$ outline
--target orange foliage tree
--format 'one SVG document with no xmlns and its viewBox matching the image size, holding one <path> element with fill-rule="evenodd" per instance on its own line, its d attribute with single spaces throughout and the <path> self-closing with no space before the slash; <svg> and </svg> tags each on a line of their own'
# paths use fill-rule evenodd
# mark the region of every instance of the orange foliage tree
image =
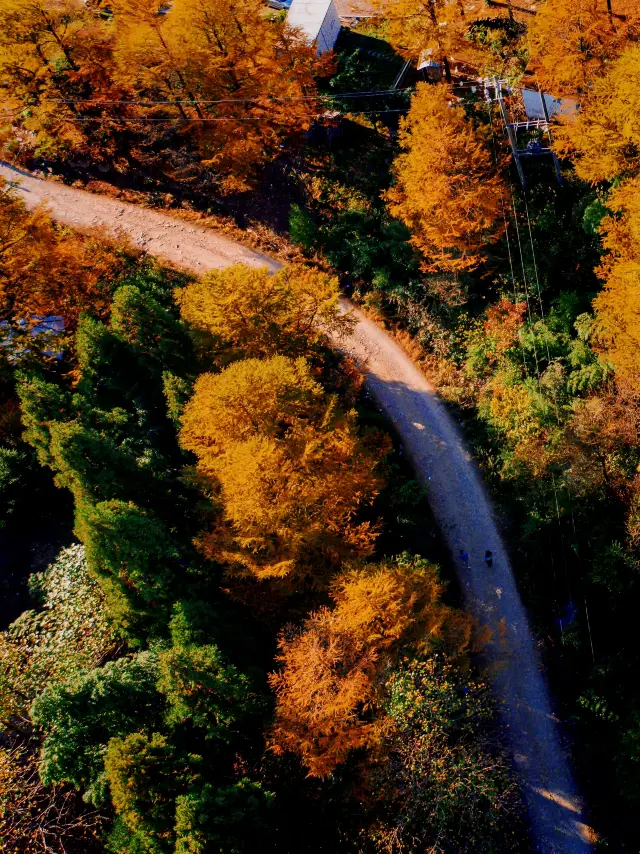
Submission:
<svg viewBox="0 0 640 854">
<path fill-rule="evenodd" d="M 595 299 L 593 304 L 597 314 L 595 328 L 595 337 L 614 366 L 616 375 L 620 380 L 631 384 L 636 390 L 640 390 L 640 263 L 636 261 L 627 261 L 615 265 L 608 276 L 604 288 Z"/>
<path fill-rule="evenodd" d="M 482 262 L 487 244 L 500 235 L 502 218 L 501 195 L 502 185 L 480 131 L 466 118 L 462 107 L 452 104 L 448 87 L 419 84 L 408 115 L 401 123 L 400 143 L 403 150 L 392 165 L 396 184 L 385 194 L 391 214 L 403 220 L 412 232 L 412 243 L 426 256 L 425 269 L 430 271 L 457 272 L 472 270 Z"/>
<path fill-rule="evenodd" d="M 609 12 L 607 0 L 546 0 L 537 11 L 528 28 L 530 50 L 533 67 L 542 86 L 555 95 L 574 95 L 588 92 L 594 79 L 604 73 L 609 63 L 618 56 L 630 39 L 637 39 L 640 35 L 640 10 L 635 0 L 612 0 L 612 13 Z"/>
<path fill-rule="evenodd" d="M 640 114 L 640 45 L 631 45 L 609 68 L 606 74 L 594 82 L 576 121 L 563 123 L 556 132 L 556 144 L 560 154 L 572 156 L 578 176 L 592 183 L 610 181 L 624 176 L 627 180 L 616 186 L 610 193 L 606 203 L 612 214 L 602 220 L 599 228 L 606 253 L 597 272 L 604 281 L 604 287 L 593 303 L 597 314 L 593 332 L 594 343 L 605 352 L 615 369 L 618 382 L 640 388 L 640 126 L 636 117 Z"/>
<path fill-rule="evenodd" d="M 340 314 L 338 302 L 339 292 L 337 279 L 318 270 L 300 265 L 291 265 L 272 275 L 268 270 L 236 265 L 226 269 L 208 273 L 201 279 L 176 292 L 176 298 L 181 308 L 182 317 L 196 329 L 207 334 L 224 345 L 249 356 L 265 356 L 283 353 L 293 356 L 304 355 L 328 333 L 348 333 L 352 320 Z"/>
<path fill-rule="evenodd" d="M 217 173 L 222 186 L 229 190 L 246 189 L 248 177 L 261 165 L 279 154 L 283 139 L 307 130 L 315 111 L 313 74 L 326 64 L 282 22 L 265 18 L 262 0 L 176 0 L 165 5 L 157 0 L 114 0 L 106 5 L 75 0 L 5 0 L 0 7 L 0 97 L 4 111 L 0 138 L 15 156 L 51 156 L 63 159 L 78 154 L 125 169 L 133 162 L 144 165 L 153 164 L 179 180 L 194 179 L 203 163 Z"/>
<path fill-rule="evenodd" d="M 279 152 L 283 137 L 308 129 L 313 112 L 312 102 L 303 99 L 315 90 L 312 72 L 317 63 L 313 50 L 294 37 L 284 22 L 267 20 L 264 15 L 262 0 L 175 0 L 159 15 L 157 0 L 114 0 L 117 41 L 115 53 L 118 81 L 142 99 L 164 101 L 166 105 L 143 111 L 151 118 L 173 117 L 177 126 L 186 121 L 188 131 L 197 144 L 202 161 L 225 175 L 227 189 L 243 189 L 248 175 Z"/>
<path fill-rule="evenodd" d="M 423 50 L 431 50 L 433 58 L 442 64 L 447 80 L 451 80 L 449 60 L 455 54 L 458 58 L 462 52 L 467 59 L 472 51 L 471 42 L 464 38 L 469 26 L 484 7 L 480 0 L 459 0 L 452 2 L 445 0 L 392 0 L 392 3 L 385 3 L 383 9 L 385 24 L 385 33 L 390 43 L 406 58 L 416 58 Z"/>
<path fill-rule="evenodd" d="M 601 221 L 599 228 L 604 248 L 608 250 L 597 272 L 604 281 L 604 287 L 593 302 L 596 313 L 596 321 L 593 328 L 593 342 L 603 352 L 615 368 L 616 378 L 619 383 L 640 389 L 640 177 L 635 177 L 616 187 L 609 195 L 607 206 L 613 212 Z"/>
<path fill-rule="evenodd" d="M 199 545 L 208 557 L 227 562 L 233 575 L 255 579 L 280 579 L 285 592 L 305 579 L 317 584 L 325 584 L 327 574 L 338 568 L 345 559 L 370 556 L 376 532 L 368 522 L 357 522 L 354 517 L 360 507 L 371 502 L 379 487 L 375 464 L 387 446 L 379 437 L 366 441 L 358 435 L 354 413 L 342 413 L 312 378 L 308 364 L 277 355 L 266 361 L 250 360 L 235 363 L 218 375 L 204 374 L 197 381 L 193 396 L 184 409 L 180 438 L 183 447 L 196 453 L 201 480 L 214 499 L 222 503 L 222 518 L 213 531 L 200 535 Z"/>
<path fill-rule="evenodd" d="M 110 294 L 104 280 L 117 274 L 126 263 L 127 253 L 126 248 L 108 244 L 90 235 L 80 235 L 55 227 L 46 212 L 39 207 L 30 212 L 15 192 L 0 178 L 0 312 L 4 319 L 24 321 L 29 325 L 34 318 L 50 315 L 58 315 L 64 318 L 67 328 L 74 329 L 81 311 L 89 310 L 99 316 L 106 313 L 110 302 Z"/>
<path fill-rule="evenodd" d="M 0 96 L 6 111 L 7 124 L 1 134 L 10 141 L 18 126 L 21 130 L 9 147 L 26 145 L 40 156 L 67 156 L 74 153 L 90 154 L 93 159 L 103 162 L 112 159 L 116 146 L 115 135 L 108 132 L 104 116 L 115 118 L 111 109 L 104 112 L 105 102 L 122 97 L 122 92 L 113 90 L 111 80 L 112 29 L 99 11 L 81 0 L 3 0 L 0 9 Z M 126 115 L 126 108 L 120 107 L 119 116 Z M 90 104 L 94 99 L 102 103 Z"/>
<path fill-rule="evenodd" d="M 614 62 L 609 66 L 605 75 L 593 81 L 588 94 L 581 102 L 581 107 L 577 119 L 567 119 L 558 126 L 555 135 L 555 147 L 559 155 L 573 159 L 576 172 L 579 177 L 591 183 L 610 181 L 623 174 L 637 174 L 640 169 L 640 123 L 637 118 L 640 114 L 640 45 L 632 45 Z"/>
<path fill-rule="evenodd" d="M 325 777 L 355 749 L 374 745 L 384 728 L 384 717 L 376 706 L 378 695 L 390 668 L 401 650 L 410 645 L 414 650 L 429 651 L 441 643 L 460 653 L 468 641 L 468 622 L 439 601 L 443 590 L 435 567 L 420 558 L 404 555 L 394 561 L 352 570 L 340 577 L 330 593 L 335 607 L 319 609 L 293 637 L 283 635 L 280 641 L 279 661 L 283 668 L 269 677 L 276 696 L 276 720 L 272 735 L 272 749 L 279 753 L 291 751 L 299 756 L 312 776 Z"/>
</svg>

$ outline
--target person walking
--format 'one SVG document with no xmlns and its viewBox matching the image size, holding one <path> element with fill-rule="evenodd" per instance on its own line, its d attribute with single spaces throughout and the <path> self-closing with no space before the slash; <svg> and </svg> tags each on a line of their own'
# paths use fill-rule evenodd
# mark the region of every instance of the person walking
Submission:
<svg viewBox="0 0 640 854">
<path fill-rule="evenodd" d="M 485 552 L 484 558 L 485 564 L 486 562 L 487 567 L 491 568 L 493 563 L 492 552 L 493 551 L 487 550 Z"/>
<path fill-rule="evenodd" d="M 459 557 L 463 564 L 467 567 L 468 566 L 469 556 L 465 549 L 460 549 L 459 553 Z"/>
</svg>

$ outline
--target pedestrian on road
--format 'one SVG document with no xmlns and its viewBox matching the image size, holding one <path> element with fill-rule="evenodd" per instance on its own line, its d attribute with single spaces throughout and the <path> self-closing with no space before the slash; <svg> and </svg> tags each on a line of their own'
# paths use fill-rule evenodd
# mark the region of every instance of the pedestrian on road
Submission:
<svg viewBox="0 0 640 854">
<path fill-rule="evenodd" d="M 491 568 L 493 563 L 492 554 L 491 550 L 486 550 L 485 553 L 484 558 L 485 564 L 486 562 L 487 567 Z"/>
<path fill-rule="evenodd" d="M 469 555 L 468 554 L 465 550 L 461 549 L 460 548 L 459 555 L 460 559 L 465 566 L 468 566 Z"/>
</svg>

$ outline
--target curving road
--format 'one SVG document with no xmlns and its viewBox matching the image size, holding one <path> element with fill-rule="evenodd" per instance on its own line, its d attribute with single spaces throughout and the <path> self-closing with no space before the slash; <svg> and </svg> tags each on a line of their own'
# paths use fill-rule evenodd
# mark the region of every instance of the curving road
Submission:
<svg viewBox="0 0 640 854">
<path fill-rule="evenodd" d="M 353 355 L 366 373 L 368 388 L 396 429 L 427 493 L 451 552 L 470 611 L 492 631 L 484 655 L 524 791 L 530 818 L 535 850 L 544 854 L 576 854 L 591 851 L 588 829 L 560 735 L 559 724 L 551 709 L 541 662 L 514 579 L 506 550 L 496 526 L 492 510 L 479 474 L 453 420 L 422 373 L 386 332 L 353 308 L 359 323 L 346 343 L 343 339 L 335 344 Z M 54 218 L 69 225 L 126 234 L 138 247 L 195 273 L 239 263 L 278 269 L 280 263 L 207 230 L 158 213 L 37 178 L 0 162 L 0 176 L 14 183 L 30 208 L 45 203 Z M 482 560 L 486 549 L 493 551 L 493 568 L 487 568 Z M 463 566 L 458 557 L 460 548 L 469 552 L 469 567 Z M 342 310 L 353 310 L 345 299 Z"/>
<path fill-rule="evenodd" d="M 242 263 L 276 270 L 282 265 L 267 256 L 218 234 L 211 229 L 200 227 L 174 217 L 107 197 L 72 188 L 56 182 L 48 182 L 0 160 L 0 177 L 10 183 L 19 182 L 17 188 L 30 210 L 41 204 L 49 207 L 52 216 L 60 222 L 79 229 L 106 229 L 115 235 L 123 234 L 136 246 L 152 255 L 161 257 L 175 265 L 201 274 L 210 268 L 220 269 L 235 263 Z"/>
<path fill-rule="evenodd" d="M 492 637 L 483 653 L 523 788 L 530 819 L 535 850 L 545 854 L 575 854 L 592 850 L 582 807 L 561 742 L 558 721 L 551 709 L 541 662 L 515 582 L 509 559 L 478 471 L 451 416 L 428 381 L 397 343 L 381 328 L 356 310 L 355 314 L 359 321 L 352 336 L 338 346 L 353 355 L 366 373 L 368 389 L 394 425 L 417 474 L 427 492 L 431 506 L 443 532 L 459 576 L 468 607 L 480 624 L 489 627 Z M 483 557 L 487 548 L 493 552 L 493 567 L 486 568 Z M 458 556 L 461 548 L 469 554 L 468 566 L 463 565 Z M 352 307 L 343 300 L 344 311 Z"/>
</svg>

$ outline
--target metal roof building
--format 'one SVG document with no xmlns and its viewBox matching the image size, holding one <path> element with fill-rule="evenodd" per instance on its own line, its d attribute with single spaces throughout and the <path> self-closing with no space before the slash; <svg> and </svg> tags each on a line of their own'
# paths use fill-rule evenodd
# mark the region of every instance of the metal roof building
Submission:
<svg viewBox="0 0 640 854">
<path fill-rule="evenodd" d="M 293 0 L 288 12 L 287 19 L 289 26 L 302 30 L 307 41 L 311 44 L 315 44 L 319 55 L 333 49 L 341 28 L 340 20 L 333 0 Z"/>
</svg>

